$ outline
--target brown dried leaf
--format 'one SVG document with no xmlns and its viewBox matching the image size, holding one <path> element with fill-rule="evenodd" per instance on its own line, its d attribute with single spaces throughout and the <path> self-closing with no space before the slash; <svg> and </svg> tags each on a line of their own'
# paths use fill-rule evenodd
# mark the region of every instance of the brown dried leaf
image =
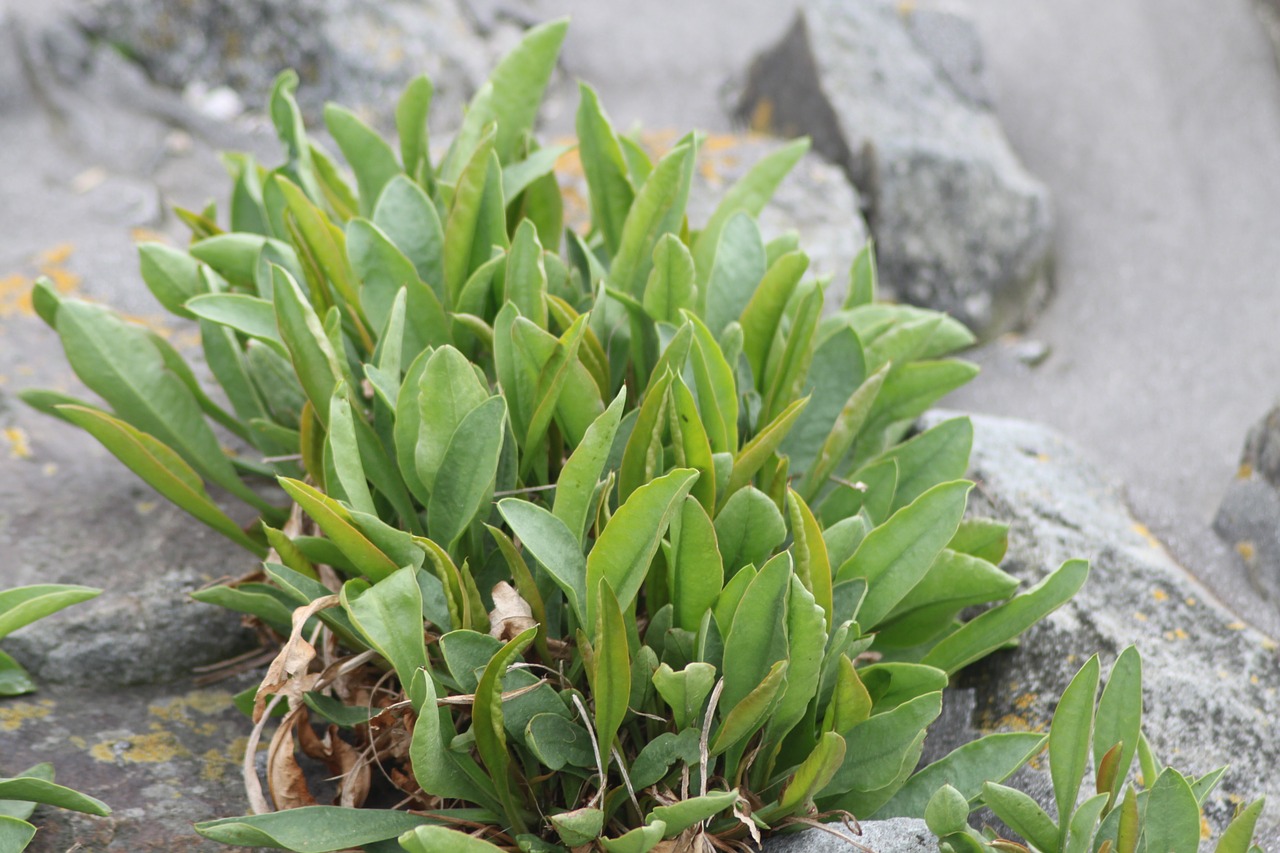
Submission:
<svg viewBox="0 0 1280 853">
<path fill-rule="evenodd" d="M 292 711 L 284 719 L 272 738 L 268 751 L 267 770 L 268 787 L 277 810 L 282 810 L 317 804 L 306 783 L 305 777 L 295 758 L 293 730 L 299 716 Z"/>
<path fill-rule="evenodd" d="M 316 678 L 303 678 L 316 655 L 316 648 L 301 636 L 306 622 L 317 612 L 339 604 L 340 600 L 337 594 L 320 598 L 305 606 L 297 608 L 293 613 L 290 637 L 270 665 L 256 693 L 253 718 L 255 722 L 261 720 L 269 693 L 282 693 L 287 697 L 291 711 L 301 704 L 302 694 L 311 688 Z"/>
<path fill-rule="evenodd" d="M 494 586 L 492 593 L 495 608 L 489 615 L 491 636 L 507 642 L 537 624 L 532 615 L 531 607 L 510 584 L 504 581 Z"/>
</svg>

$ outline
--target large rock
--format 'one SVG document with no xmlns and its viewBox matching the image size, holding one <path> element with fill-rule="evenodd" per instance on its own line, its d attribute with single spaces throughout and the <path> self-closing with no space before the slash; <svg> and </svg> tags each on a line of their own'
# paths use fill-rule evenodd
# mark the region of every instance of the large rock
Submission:
<svg viewBox="0 0 1280 853">
<path fill-rule="evenodd" d="M 486 78 L 502 48 L 510 46 L 519 28 L 495 15 L 488 20 L 497 38 L 483 36 L 461 0 L 392 0 L 385 2 L 354 0 L 94 0 L 84 16 L 84 26 L 95 35 L 118 45 L 138 60 L 155 80 L 177 89 L 229 86 L 251 107 L 263 106 L 275 75 L 284 68 L 294 68 L 300 75 L 299 101 L 312 116 L 327 99 L 365 110 L 386 121 L 406 81 L 417 74 L 428 73 L 437 89 L 432 114 L 456 122 L 462 106 Z"/>
<path fill-rule="evenodd" d="M 1227 763 L 1232 766 L 1204 809 L 1211 827 L 1222 830 L 1238 802 L 1265 794 L 1272 803 L 1280 796 L 1280 742 L 1274 727 L 1280 708 L 1280 670 L 1276 665 L 1276 643 L 1231 612 L 1181 566 L 1128 511 L 1115 487 L 1098 473 L 1078 449 L 1058 433 L 1031 423 L 976 416 L 971 475 L 981 484 L 972 497 L 973 510 L 1011 523 L 1011 548 L 1002 566 L 1031 585 L 1069 558 L 1091 559 L 1091 577 L 1075 599 L 1025 634 L 1017 650 L 998 653 L 968 671 L 963 681 L 975 691 L 976 709 L 971 722 L 980 730 L 1045 728 L 1068 681 L 1091 654 L 1101 654 L 1105 673 L 1122 648 L 1135 643 L 1143 655 L 1146 732 L 1159 759 L 1183 772 L 1200 775 Z M 1259 823 L 1259 842 L 1266 849 L 1280 841 L 1280 815 L 1269 809 Z M 1050 790 L 1042 769 L 1025 771 L 1021 782 L 1044 798 Z M 934 730 L 930 740 L 961 740 L 969 734 Z"/>
<path fill-rule="evenodd" d="M 838 0 L 807 0 L 784 38 L 751 65 L 737 107 L 738 115 L 756 127 L 788 135 L 809 134 L 820 152 L 843 166 L 864 197 L 884 280 L 909 302 L 951 312 L 984 338 L 1024 323 L 1048 294 L 1052 223 L 1048 190 L 1020 165 L 988 104 L 981 76 L 980 42 L 967 21 L 935 4 L 918 8 L 888 0 L 849 3 Z"/>
<path fill-rule="evenodd" d="M 856 837 L 857 846 L 826 831 L 818 830 L 809 830 L 793 835 L 783 836 L 766 842 L 764 846 L 765 853 L 846 853 L 859 849 L 873 850 L 877 853 L 934 853 L 937 849 L 937 839 L 928 829 L 923 820 L 899 818 L 890 820 L 862 822 L 860 826 L 861 834 Z M 845 828 L 837 824 L 832 829 L 845 833 Z"/>
<path fill-rule="evenodd" d="M 1235 558 L 1244 568 L 1255 591 L 1275 607 L 1280 600 L 1280 406 L 1274 408 L 1248 432 L 1236 476 L 1229 485 L 1214 520 L 1214 530 L 1235 551 Z"/>
</svg>

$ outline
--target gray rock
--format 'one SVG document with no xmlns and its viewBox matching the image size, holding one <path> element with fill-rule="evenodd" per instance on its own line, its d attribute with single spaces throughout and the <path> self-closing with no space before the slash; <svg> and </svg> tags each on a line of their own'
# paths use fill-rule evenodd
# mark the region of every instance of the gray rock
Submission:
<svg viewBox="0 0 1280 853">
<path fill-rule="evenodd" d="M 385 123 L 406 81 L 419 73 L 429 74 L 436 88 L 432 114 L 457 122 L 461 107 L 484 80 L 498 55 L 497 46 L 481 36 L 458 0 L 370 2 L 358 0 L 94 0 L 83 21 L 89 32 L 117 45 L 139 61 L 154 80 L 179 91 L 196 82 L 213 87 L 230 86 L 253 108 L 262 108 L 278 71 L 293 67 L 300 74 L 299 102 L 310 115 L 317 116 L 321 105 L 329 99 L 366 112 Z M 490 32 L 519 29 L 499 16 L 492 18 Z"/>
<path fill-rule="evenodd" d="M 937 839 L 928 829 L 923 820 L 902 818 L 881 821 L 867 821 L 860 824 L 861 833 L 855 840 L 863 849 L 873 850 L 877 853 L 934 853 L 937 849 Z M 859 848 L 828 832 L 820 830 L 807 830 L 798 834 L 780 837 L 766 842 L 763 849 L 768 853 L 846 853 Z M 834 831 L 843 831 L 839 824 L 833 826 Z"/>
<path fill-rule="evenodd" d="M 1048 295 L 1052 223 L 1048 190 L 1023 169 L 986 102 L 977 38 L 968 22 L 943 8 L 908 12 L 891 0 L 860 3 L 808 0 L 783 40 L 756 59 L 747 76 L 737 108 L 738 115 L 758 129 L 768 128 L 785 135 L 810 134 L 820 152 L 844 167 L 864 197 L 884 280 L 908 301 L 952 313 L 985 339 L 1024 323 Z"/>
<path fill-rule="evenodd" d="M 1276 665 L 1277 643 L 1240 619 L 1169 556 L 1163 546 L 1129 513 L 1119 494 L 1073 444 L 1049 428 L 1018 421 L 976 416 L 971 473 L 980 485 L 971 500 L 973 511 L 1011 523 L 1011 547 L 1002 567 L 1031 585 L 1069 558 L 1087 558 L 1093 563 L 1089 581 L 1075 599 L 1025 634 L 1017 650 L 999 653 L 967 671 L 964 681 L 977 692 L 973 726 L 979 731 L 1037 729 L 1047 726 L 1054 706 L 1070 679 L 1091 654 L 1100 653 L 1105 672 L 1123 647 L 1136 643 L 1143 656 L 1146 731 L 1158 758 L 1184 772 L 1201 775 L 1227 763 L 1232 766 L 1204 809 L 1207 820 L 1217 832 L 1229 821 L 1237 800 L 1280 796 L 1280 779 L 1272 770 L 1280 761 L 1280 740 L 1275 737 L 1275 720 L 1280 708 L 1280 672 Z M 1264 849 L 1280 840 L 1280 816 L 1268 811 L 1259 823 L 1258 838 Z M 1050 791 L 1044 770 L 1026 770 L 1019 783 L 1044 801 Z M 934 730 L 929 739 L 963 741 L 973 733 Z M 929 422 L 946 416 L 932 412 Z"/>
<path fill-rule="evenodd" d="M 1213 522 L 1214 530 L 1234 552 L 1237 561 L 1247 574 L 1254 591 L 1275 607 L 1280 600 L 1280 407 L 1276 407 L 1249 430 L 1236 475 L 1227 488 Z"/>
</svg>

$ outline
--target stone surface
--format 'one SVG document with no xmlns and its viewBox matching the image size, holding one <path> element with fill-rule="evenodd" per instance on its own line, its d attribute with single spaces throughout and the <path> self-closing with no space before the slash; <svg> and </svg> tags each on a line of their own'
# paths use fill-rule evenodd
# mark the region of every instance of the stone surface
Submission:
<svg viewBox="0 0 1280 853">
<path fill-rule="evenodd" d="M 900 818 L 890 820 L 861 822 L 861 835 L 856 837 L 857 844 L 877 853 L 934 853 L 937 849 L 937 838 L 928 830 L 923 820 Z M 765 853 L 847 853 L 858 848 L 826 831 L 808 830 L 800 833 L 771 840 L 764 845 Z M 837 824 L 836 831 L 844 830 Z"/>
<path fill-rule="evenodd" d="M 432 113 L 453 118 L 485 78 L 502 49 L 511 45 L 520 28 L 496 13 L 485 18 L 490 30 L 482 37 L 462 0 L 368 2 L 361 0 L 95 0 L 80 18 L 89 33 L 118 45 L 142 64 L 153 79 L 178 91 L 196 85 L 229 86 L 254 108 L 264 104 L 276 73 L 293 67 L 300 75 L 299 101 L 312 116 L 329 99 L 387 120 L 406 81 L 417 74 L 428 73 L 436 88 Z"/>
<path fill-rule="evenodd" d="M 971 721 L 979 731 L 1042 729 L 1070 679 L 1090 655 L 1100 653 L 1105 672 L 1123 647 L 1136 643 L 1142 655 L 1146 730 L 1158 758 L 1184 772 L 1200 775 L 1226 763 L 1232 766 L 1204 810 L 1210 825 L 1219 832 L 1231 816 L 1237 798 L 1280 797 L 1280 778 L 1272 771 L 1280 762 L 1280 740 L 1276 736 L 1280 681 L 1275 641 L 1241 620 L 1189 574 L 1127 510 L 1115 486 L 1100 475 L 1081 451 L 1054 430 L 1025 422 L 976 416 L 971 472 L 979 485 L 970 501 L 973 512 L 1010 522 L 1011 547 L 1002 567 L 1030 585 L 1070 558 L 1087 558 L 1093 563 L 1090 578 L 1076 598 L 1025 634 L 1017 650 L 997 653 L 966 672 L 962 682 L 975 691 L 976 709 Z M 1265 849 L 1280 840 L 1280 816 L 1267 811 L 1259 825 L 1258 840 Z M 1027 769 L 1018 783 L 1043 798 L 1049 794 L 1045 772 Z M 963 741 L 970 733 L 933 730 L 931 739 Z M 946 413 L 931 413 L 929 420 L 941 419 Z"/>
<path fill-rule="evenodd" d="M 984 338 L 1023 324 L 1048 294 L 1053 219 L 1047 189 L 1021 166 L 985 101 L 977 37 L 965 20 L 945 10 L 926 6 L 925 17 L 913 24 L 915 13 L 890 0 L 861 3 L 809 0 L 779 44 L 756 59 L 746 77 L 737 111 L 755 127 L 769 128 L 786 135 L 809 134 L 826 157 L 842 165 L 864 196 L 883 278 L 906 301 L 950 312 Z"/>
<path fill-rule="evenodd" d="M 1254 590 L 1274 608 L 1280 606 L 1280 407 L 1275 407 L 1248 431 L 1237 473 L 1228 486 L 1213 523 L 1214 530 L 1232 551 L 1246 573 Z"/>
<path fill-rule="evenodd" d="M 231 704 L 232 693 L 250 685 L 237 680 L 209 688 L 195 688 L 189 683 L 115 690 L 107 700 L 100 691 L 68 687 L 46 687 L 36 694 L 0 702 L 0 775 L 11 775 L 41 761 L 54 763 L 57 781 L 108 802 L 114 814 L 102 819 L 42 806 L 31 818 L 39 830 L 28 853 L 60 853 L 71 850 L 99 853 L 188 853 L 224 851 L 228 848 L 199 838 L 192 829 L 192 822 L 243 813 L 247 809 L 239 764 L 252 723 Z"/>
</svg>

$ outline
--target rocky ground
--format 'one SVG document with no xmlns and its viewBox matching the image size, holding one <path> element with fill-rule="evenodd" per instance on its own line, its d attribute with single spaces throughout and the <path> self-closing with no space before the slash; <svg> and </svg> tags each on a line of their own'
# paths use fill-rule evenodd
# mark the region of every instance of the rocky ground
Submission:
<svg viewBox="0 0 1280 853">
<path fill-rule="evenodd" d="M 1280 795 L 1275 779 L 1276 648 L 1280 607 L 1265 597 L 1280 590 L 1280 500 L 1260 450 L 1250 471 L 1237 471 L 1244 434 L 1277 397 L 1280 243 L 1280 80 L 1265 29 L 1247 0 L 1066 0 L 1051 4 L 973 0 L 961 6 L 977 25 L 957 24 L 948 4 L 892 4 L 894 13 L 919 12 L 900 39 L 916 63 L 913 91 L 939 76 L 931 137 L 941 129 L 1002 135 L 985 143 L 1020 160 L 1046 212 L 1025 264 L 926 256 L 930 243 L 884 248 L 900 260 L 894 271 L 960 270 L 996 294 L 1010 280 L 1043 290 L 1052 247 L 1053 300 L 1021 290 L 1016 312 L 991 314 L 993 341 L 973 353 L 985 373 L 950 404 L 1051 426 L 979 418 L 973 468 L 991 510 L 1015 525 L 1009 570 L 1031 582 L 1069 556 L 1092 557 L 1096 570 L 1082 597 L 974 676 L 940 741 L 989 727 L 1041 727 L 1082 655 L 1139 642 L 1147 661 L 1148 711 L 1163 759 L 1197 774 L 1236 761 L 1207 817 L 1219 826 L 1235 796 Z M 189 833 L 191 820 L 243 810 L 234 746 L 248 730 L 229 698 L 248 681 L 196 686 L 190 670 L 255 648 L 235 618 L 187 600 L 187 591 L 247 568 L 246 557 L 156 498 L 85 435 L 23 409 L 12 393 L 24 387 L 75 387 L 55 338 L 32 314 L 26 295 L 35 274 L 49 274 L 59 289 L 108 302 L 151 324 L 181 347 L 194 343 L 189 330 L 164 322 L 136 273 L 135 239 L 181 239 L 170 205 L 197 206 L 225 191 L 216 151 L 230 147 L 275 157 L 263 120 L 243 111 L 270 77 L 252 64 L 204 64 L 203 53 L 127 51 L 167 84 L 193 68 L 198 86 L 158 87 L 108 42 L 144 30 L 164 45 L 166 18 L 122 15 L 120 3 L 0 3 L 0 410 L 0 586 L 53 580 L 104 586 L 103 597 L 4 641 L 48 686 L 35 696 L 0 703 L 0 774 L 53 758 L 61 776 L 117 807 L 108 822 L 39 811 L 37 851 L 215 850 Z M 427 47 L 442 89 L 441 112 L 459 103 L 523 23 L 570 13 L 575 20 L 545 118 L 549 136 L 572 129 L 574 76 L 592 81 L 617 124 L 656 130 L 700 126 L 717 133 L 804 119 L 765 111 L 750 95 L 751 64 L 790 31 L 799 1 L 674 3 L 670 0 L 459 0 L 428 19 L 405 18 L 409 4 L 385 3 L 354 30 L 306 26 L 306 15 L 340 15 L 355 3 L 314 1 L 296 6 L 307 41 L 286 59 L 312 67 L 315 93 L 374 105 Z M 901 152 L 906 164 L 971 162 L 907 144 L 919 128 L 877 111 L 878 137 L 834 124 L 796 129 L 831 132 L 833 164 L 811 157 L 784 190 L 766 228 L 800 227 L 828 270 L 842 268 L 864 237 L 860 208 L 876 227 L 896 220 L 892 159 L 859 160 L 869 150 Z M 718 135 L 701 178 L 711 194 L 770 143 Z M 388 27 L 412 37 L 378 63 L 356 50 L 326 50 L 326 39 L 374 39 Z M 1019 335 L 1002 334 L 1000 323 L 1042 308 Z M 811 45 L 817 81 L 832 71 L 819 43 Z M 218 17 L 226 0 L 202 0 L 184 7 Z M 1219 525 L 1223 541 L 1209 527 L 1223 495 L 1236 480 Z M 1280 817 L 1268 815 L 1263 838 L 1280 841 Z M 804 81 L 833 108 L 841 106 L 829 87 Z M 914 829 L 894 834 L 910 850 Z"/>
</svg>

